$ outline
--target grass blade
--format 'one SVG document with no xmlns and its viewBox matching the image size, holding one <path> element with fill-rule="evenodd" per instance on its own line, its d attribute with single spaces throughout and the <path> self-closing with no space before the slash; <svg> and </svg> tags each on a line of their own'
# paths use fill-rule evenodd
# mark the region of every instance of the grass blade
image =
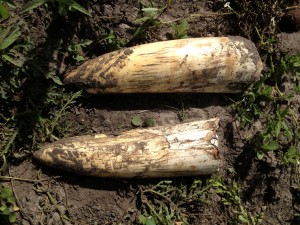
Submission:
<svg viewBox="0 0 300 225">
<path fill-rule="evenodd" d="M 6 19 L 10 16 L 9 12 L 5 6 L 4 8 L 4 5 L 0 3 L 0 17 L 1 15 L 2 19 Z"/>
<path fill-rule="evenodd" d="M 22 11 L 22 13 L 24 13 L 36 8 L 45 4 L 50 1 L 48 0 L 34 0 L 30 2 L 25 5 Z"/>
<path fill-rule="evenodd" d="M 0 46 L 0 50 L 3 50 L 7 48 L 12 44 L 21 36 L 21 32 L 19 27 L 16 27 L 16 29 L 12 31 L 12 33 L 1 42 Z"/>
<path fill-rule="evenodd" d="M 72 0 L 58 0 L 58 2 L 63 3 L 73 8 L 82 13 L 86 15 L 91 16 L 91 14 L 83 7 L 76 2 Z"/>
</svg>

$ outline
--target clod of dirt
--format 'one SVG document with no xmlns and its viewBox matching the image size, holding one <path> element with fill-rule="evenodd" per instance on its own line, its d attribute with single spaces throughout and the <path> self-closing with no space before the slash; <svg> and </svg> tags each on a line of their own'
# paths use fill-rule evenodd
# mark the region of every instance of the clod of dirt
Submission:
<svg viewBox="0 0 300 225">
<path fill-rule="evenodd" d="M 282 33 L 278 35 L 279 46 L 280 50 L 284 53 L 295 54 L 299 52 L 300 52 L 300 33 L 298 32 L 296 33 Z"/>
<path fill-rule="evenodd" d="M 290 10 L 282 16 L 282 18 L 280 22 L 279 23 L 279 27 L 281 31 L 286 32 L 295 32 L 299 31 L 300 27 L 300 8 L 298 8 L 296 9 Z"/>
</svg>

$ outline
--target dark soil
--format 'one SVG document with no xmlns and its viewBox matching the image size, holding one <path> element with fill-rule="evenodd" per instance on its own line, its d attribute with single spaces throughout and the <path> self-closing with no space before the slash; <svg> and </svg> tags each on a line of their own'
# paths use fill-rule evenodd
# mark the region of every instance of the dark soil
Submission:
<svg viewBox="0 0 300 225">
<path fill-rule="evenodd" d="M 240 183 L 243 203 L 251 213 L 263 215 L 263 224 L 298 224 L 293 215 L 300 210 L 299 200 L 294 194 L 292 171 L 274 163 L 270 157 L 265 161 L 258 161 L 250 146 L 243 138 L 254 135 L 255 130 L 259 130 L 259 124 L 254 124 L 253 131 L 242 132 L 230 107 L 231 99 L 237 99 L 238 95 L 206 94 L 150 94 L 102 95 L 92 96 L 84 94 L 64 117 L 65 125 L 71 126 L 65 136 L 102 133 L 117 135 L 124 131 L 132 129 L 131 118 L 139 114 L 143 119 L 155 119 L 157 125 L 168 125 L 216 117 L 220 117 L 220 127 L 218 131 L 222 166 L 217 175 L 221 175 L 227 180 L 235 179 Z M 146 37 L 132 40 L 132 36 L 137 27 L 134 20 L 140 17 L 140 6 L 137 1 L 116 0 L 112 1 L 93 1 L 86 4 L 93 17 L 88 18 L 77 12 L 69 12 L 66 17 L 57 16 L 55 11 L 40 8 L 26 18 L 30 25 L 28 34 L 35 44 L 39 46 L 36 53 L 41 55 L 41 61 L 51 61 L 47 66 L 62 74 L 77 64 L 69 54 L 61 54 L 58 48 L 60 39 L 64 40 L 62 45 L 84 39 L 100 40 L 103 30 L 113 30 L 117 36 L 125 39 L 128 46 L 144 43 L 166 40 L 170 38 L 172 31 L 169 21 L 177 20 L 192 14 L 197 14 L 189 24 L 188 37 L 226 36 L 235 35 L 249 38 L 249 34 L 242 34 L 233 15 L 216 16 L 214 13 L 223 11 L 224 1 L 193 1 L 175 0 L 159 19 L 167 23 L 148 29 Z M 82 225 L 111 224 L 133 224 L 138 213 L 137 199 L 139 187 L 157 183 L 160 179 L 148 180 L 115 180 L 89 177 L 57 171 L 39 164 L 30 158 L 10 166 L 9 175 L 23 179 L 38 180 L 38 182 L 12 181 L 13 188 L 22 212 L 19 224 L 78 224 Z M 199 208 L 190 224 L 230 224 L 230 216 L 219 198 L 214 198 L 210 203 Z M 281 47 L 278 51 L 279 54 L 299 51 L 299 32 L 297 33 L 280 33 Z M 116 49 L 114 45 L 103 45 L 99 42 L 84 49 L 85 57 L 91 58 Z M 228 168 L 233 168 L 237 173 L 233 176 L 228 174 Z M 73 87 L 67 87 L 70 92 L 78 90 Z M 184 182 L 193 178 L 179 178 Z M 204 14 L 211 13 L 210 17 Z"/>
</svg>

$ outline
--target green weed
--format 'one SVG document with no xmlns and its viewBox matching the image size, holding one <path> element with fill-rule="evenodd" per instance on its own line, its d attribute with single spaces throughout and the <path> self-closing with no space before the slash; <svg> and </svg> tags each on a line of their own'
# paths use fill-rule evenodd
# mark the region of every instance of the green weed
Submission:
<svg viewBox="0 0 300 225">
<path fill-rule="evenodd" d="M 188 224 L 191 219 L 190 216 L 197 208 L 203 205 L 208 203 L 208 198 L 209 194 L 208 190 L 212 187 L 211 181 L 206 184 L 200 180 L 196 179 L 190 184 L 186 184 L 182 183 L 178 185 L 166 180 L 162 181 L 150 188 L 146 189 L 140 189 L 139 196 L 141 204 L 141 209 L 142 215 L 138 217 L 140 224 L 154 224 L 158 225 L 169 224 L 173 224 L 177 222 L 181 224 Z"/>
<path fill-rule="evenodd" d="M 143 120 L 139 115 L 137 115 L 133 117 L 131 121 L 131 124 L 135 127 L 142 127 L 140 126 L 147 127 L 151 127 L 155 126 L 156 122 L 155 120 L 150 118 L 148 119 Z"/>
<path fill-rule="evenodd" d="M 73 93 L 64 93 L 58 94 L 54 92 L 49 92 L 48 97 L 52 104 L 54 104 L 51 111 L 49 116 L 46 117 L 48 118 L 40 118 L 40 126 L 43 128 L 42 133 L 42 139 L 41 141 L 43 142 L 50 139 L 51 138 L 58 141 L 58 137 L 61 137 L 66 135 L 66 131 L 68 130 L 68 124 L 62 121 L 63 116 L 64 116 L 69 108 L 74 104 L 76 99 L 80 97 L 82 94 L 81 90 L 77 92 Z"/>
<path fill-rule="evenodd" d="M 14 3 L 12 2 L 14 1 L 8 0 L 0 0 L 0 16 L 3 20 L 7 19 L 10 15 L 8 8 L 8 7 L 13 8 L 15 8 L 16 7 Z"/>
<path fill-rule="evenodd" d="M 2 185 L 0 185 L 0 218 L 2 222 L 6 221 L 10 223 L 15 223 L 17 218 L 15 213 L 18 211 L 19 211 L 19 209 L 16 205 L 14 196 L 13 195 L 12 189 L 4 186 Z"/>
<path fill-rule="evenodd" d="M 20 89 L 22 85 L 22 74 L 24 70 L 24 64 L 27 59 L 26 54 L 31 50 L 33 46 L 26 40 L 22 39 L 22 33 L 19 26 L 13 21 L 8 20 L 8 26 L 6 27 L 0 25 L 0 99 L 7 99 L 12 98 L 12 95 Z"/>
<path fill-rule="evenodd" d="M 140 24 L 141 24 L 135 31 L 131 39 L 131 41 L 142 38 L 145 38 L 147 33 L 146 33 L 149 28 L 152 27 L 159 27 L 161 24 L 161 20 L 160 22 L 159 18 L 161 15 L 168 7 L 171 3 L 171 0 L 166 1 L 164 5 L 159 4 L 155 3 L 151 0 L 150 0 L 146 3 L 140 0 L 139 2 L 141 6 L 141 17 L 135 20 L 135 23 Z"/>
<path fill-rule="evenodd" d="M 70 53 L 73 59 L 77 62 L 81 62 L 85 60 L 85 56 L 83 50 L 83 48 L 92 44 L 94 42 L 91 40 L 83 40 L 77 43 L 73 44 L 72 44 L 67 47 L 68 52 Z"/>
<path fill-rule="evenodd" d="M 229 211 L 232 224 L 250 224 L 254 225 L 262 223 L 262 218 L 260 215 L 254 216 L 249 212 L 246 209 L 243 205 L 240 195 L 240 189 L 238 184 L 236 181 L 232 181 L 231 185 L 226 185 L 223 180 L 219 177 L 218 178 L 217 176 L 213 182 L 213 186 L 217 193 L 222 197 L 222 201 L 225 206 L 229 208 Z"/>
<path fill-rule="evenodd" d="M 114 31 L 110 30 L 108 31 L 103 31 L 103 32 L 98 41 L 103 48 L 104 48 L 106 52 L 117 50 L 122 48 L 125 47 L 126 43 L 126 41 L 124 38 L 120 38 Z"/>
<path fill-rule="evenodd" d="M 178 25 L 173 25 L 172 28 L 173 28 L 172 39 L 181 39 L 188 38 L 187 32 L 189 28 L 189 25 L 187 19 L 182 19 L 179 23 Z"/>
<path fill-rule="evenodd" d="M 210 204 L 212 197 L 216 195 L 220 196 L 223 204 L 228 210 L 228 215 L 231 220 L 232 224 L 249 224 L 256 225 L 262 223 L 262 219 L 261 215 L 254 215 L 248 211 L 243 204 L 241 197 L 240 189 L 238 184 L 235 180 L 230 184 L 225 184 L 224 180 L 220 177 L 213 177 L 205 182 L 195 178 L 191 184 L 182 183 L 178 185 L 178 184 L 166 180 L 162 181 L 150 188 L 140 190 L 141 214 L 137 218 L 140 224 L 151 224 L 155 225 L 170 224 L 189 224 L 193 219 L 192 215 L 198 211 L 200 207 Z"/>
<path fill-rule="evenodd" d="M 280 158 L 285 164 L 289 162 L 295 162 L 299 157 L 298 149 L 300 141 L 297 114 L 295 110 L 295 101 L 297 98 L 299 83 L 300 65 L 299 67 L 300 58 L 298 54 L 293 56 L 284 56 L 278 65 L 274 67 L 272 71 L 259 81 L 250 89 L 246 92 L 241 100 L 235 104 L 236 113 L 242 127 L 252 126 L 255 121 L 260 120 L 262 125 L 262 127 L 252 141 L 257 152 L 258 159 L 263 159 L 266 153 L 277 151 Z M 283 82 L 284 79 L 289 81 L 293 85 L 293 89 L 280 90 L 280 86 Z"/>
<path fill-rule="evenodd" d="M 45 100 L 45 107 L 49 107 L 51 110 L 45 114 L 45 108 L 26 111 L 9 118 L 4 118 L 5 120 L 0 123 L 2 125 L 6 124 L 1 133 L 0 158 L 0 164 L 3 168 L 6 164 L 6 159 L 8 156 L 12 156 L 16 158 L 20 158 L 30 154 L 30 152 L 40 148 L 40 144 L 50 141 L 56 140 L 66 135 L 70 125 L 68 122 L 61 121 L 63 117 L 70 108 L 77 98 L 81 96 L 81 91 L 69 94 L 62 91 L 58 92 L 53 86 L 49 91 Z M 22 148 L 17 147 L 21 144 Z"/>
<path fill-rule="evenodd" d="M 28 2 L 24 7 L 22 12 L 24 13 L 39 7 L 43 5 L 46 5 L 50 3 L 54 2 L 58 3 L 58 13 L 61 15 L 66 15 L 67 11 L 78 11 L 88 16 L 91 16 L 91 14 L 83 7 L 76 2 L 72 0 L 35 0 Z"/>
<path fill-rule="evenodd" d="M 18 67 L 20 67 L 23 65 L 23 61 L 17 59 L 15 50 L 16 48 L 17 47 L 12 45 L 20 38 L 21 34 L 21 32 L 19 26 L 16 26 L 12 25 L 6 28 L 5 28 L 2 26 L 0 26 L 0 49 L 1 59 L 7 62 L 9 62 Z"/>
</svg>

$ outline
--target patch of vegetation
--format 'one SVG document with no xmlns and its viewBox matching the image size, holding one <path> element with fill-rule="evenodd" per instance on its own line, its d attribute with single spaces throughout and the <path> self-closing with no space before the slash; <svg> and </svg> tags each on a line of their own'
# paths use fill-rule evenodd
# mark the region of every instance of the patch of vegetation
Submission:
<svg viewBox="0 0 300 225">
<path fill-rule="evenodd" d="M 113 30 L 107 30 L 109 31 L 104 30 L 99 40 L 100 45 L 104 47 L 106 52 L 117 50 L 122 48 L 125 47 L 126 43 L 126 41 L 124 38 L 120 38 Z"/>
<path fill-rule="evenodd" d="M 83 50 L 83 48 L 88 46 L 92 44 L 94 42 L 91 40 L 86 39 L 88 40 L 83 40 L 77 43 L 73 43 L 68 46 L 67 49 L 70 54 L 75 61 L 77 62 L 81 62 L 85 60 L 86 59 Z"/>
<path fill-rule="evenodd" d="M 8 18 L 9 18 L 10 14 L 8 7 L 9 8 L 14 8 L 16 7 L 14 3 L 10 0 L 1 0 L 0 3 L 0 17 L 4 20 Z"/>
<path fill-rule="evenodd" d="M 81 92 L 68 94 L 64 89 L 56 71 L 48 66 L 39 55 L 36 48 L 26 36 L 28 30 L 26 22 L 18 15 L 14 14 L 13 16 L 6 18 L 5 26 L 0 25 L 0 104 L 0 168 L 4 168 L 8 157 L 20 158 L 29 154 L 46 141 L 53 140 L 63 136 L 68 126 L 62 124 L 61 118 L 67 110 L 81 94 Z M 70 46 L 68 50 L 73 53 L 74 59 L 80 60 L 80 48 L 90 44 L 85 42 Z M 4 1 L 9 5 L 12 4 L 8 1 Z"/>
<path fill-rule="evenodd" d="M 233 180 L 227 185 L 222 177 L 213 177 L 205 181 L 198 179 L 194 179 L 191 184 L 184 181 L 182 183 L 178 183 L 166 180 L 162 181 L 155 185 L 149 188 L 140 190 L 139 195 L 142 214 L 137 217 L 140 224 L 151 224 L 155 225 L 172 224 L 190 224 L 193 219 L 193 215 L 197 216 L 197 212 L 201 211 L 201 207 L 205 207 L 212 203 L 210 201 L 216 201 L 215 195 L 221 197 L 221 202 L 227 209 L 228 216 L 231 220 L 230 224 L 249 224 L 256 225 L 262 223 L 262 216 L 253 214 L 247 210 L 241 198 L 241 192 L 238 183 Z"/>
<path fill-rule="evenodd" d="M 200 206 L 208 203 L 208 198 L 210 194 L 209 190 L 213 187 L 213 182 L 209 181 L 206 184 L 199 179 L 195 179 L 192 183 L 188 184 L 184 183 L 173 184 L 173 182 L 168 180 L 164 180 L 149 188 L 145 189 L 144 188 L 139 191 L 139 199 L 141 206 L 141 210 L 142 214 L 138 217 L 140 224 L 154 224 L 158 225 L 169 224 L 176 224 L 176 223 L 184 225 L 189 223 L 192 218 L 190 216 L 198 210 Z"/>
<path fill-rule="evenodd" d="M 248 224 L 255 225 L 260 224 L 262 223 L 262 219 L 261 215 L 258 215 L 254 216 L 249 212 L 247 211 L 242 202 L 241 197 L 240 190 L 239 186 L 237 182 L 233 180 L 231 184 L 227 185 L 225 184 L 224 180 L 219 177 L 218 177 L 214 180 L 213 185 L 214 189 L 215 188 L 216 193 L 218 193 L 222 198 L 222 202 L 225 206 L 229 208 L 228 212 L 230 213 L 229 218 L 231 219 L 231 223 L 229 224 Z"/>
<path fill-rule="evenodd" d="M 175 24 L 171 27 L 173 28 L 172 39 L 181 39 L 188 38 L 187 31 L 188 33 L 189 26 L 188 22 L 186 18 L 182 19 L 179 23 L 180 24 Z"/>
<path fill-rule="evenodd" d="M 145 2 L 140 0 L 139 2 L 141 7 L 141 17 L 135 20 L 135 23 L 140 24 L 138 28 L 135 31 L 132 37 L 130 42 L 131 42 L 137 39 L 141 39 L 145 38 L 147 34 L 147 30 L 152 27 L 159 27 L 161 24 L 161 20 L 160 22 L 159 18 L 162 14 L 168 7 L 171 3 L 171 0 L 167 0 L 162 3 L 161 2 L 157 3 L 151 0 L 149 0 Z"/>
<path fill-rule="evenodd" d="M 58 13 L 63 16 L 66 15 L 68 10 L 71 11 L 78 11 L 88 16 L 91 16 L 89 12 L 75 1 L 73 0 L 34 0 L 29 2 L 24 6 L 22 13 L 23 12 L 24 13 L 39 7 L 43 5 L 46 5 L 54 2 L 58 3 Z"/>
<path fill-rule="evenodd" d="M 156 122 L 154 119 L 149 118 L 144 120 L 138 115 L 137 115 L 133 117 L 131 121 L 131 124 L 135 127 L 151 127 L 155 126 Z"/>
<path fill-rule="evenodd" d="M 248 141 L 252 143 L 253 147 L 256 151 L 258 159 L 263 159 L 265 155 L 272 154 L 276 154 L 278 158 L 283 164 L 294 163 L 299 159 L 299 121 L 297 109 L 295 108 L 299 94 L 300 55 L 284 56 L 278 59 L 275 49 L 276 49 L 277 41 L 276 35 L 278 31 L 277 26 L 280 16 L 288 3 L 292 4 L 293 1 L 280 1 L 272 0 L 264 3 L 257 1 L 232 1 L 225 4 L 225 8 L 236 15 L 237 23 L 240 30 L 249 38 L 257 43 L 259 51 L 264 59 L 269 70 L 263 74 L 263 77 L 250 88 L 234 106 L 236 114 L 242 128 L 247 129 L 253 128 L 253 124 L 260 124 L 256 134 L 252 137 L 246 137 Z"/>
<path fill-rule="evenodd" d="M 287 56 L 283 57 L 278 65 L 274 66 L 273 70 L 258 82 L 250 89 L 246 92 L 241 100 L 235 104 L 235 106 L 238 118 L 243 128 L 252 126 L 255 122 L 259 120 L 261 125 L 260 130 L 251 140 L 254 144 L 259 159 L 263 159 L 264 155 L 276 151 L 278 154 L 279 158 L 284 164 L 289 163 L 295 163 L 298 161 L 300 153 L 298 152 L 300 140 L 299 129 L 299 120 L 296 106 L 296 102 L 299 97 L 299 92 L 300 54 L 292 56 Z M 285 87 L 288 83 L 292 87 Z"/>
<path fill-rule="evenodd" d="M 19 211 L 19 209 L 16 205 L 15 199 L 13 195 L 12 189 L 9 188 L 3 185 L 0 185 L 0 221 L 3 222 L 12 223 L 16 222 L 17 217 L 16 216 L 15 212 Z"/>
</svg>

